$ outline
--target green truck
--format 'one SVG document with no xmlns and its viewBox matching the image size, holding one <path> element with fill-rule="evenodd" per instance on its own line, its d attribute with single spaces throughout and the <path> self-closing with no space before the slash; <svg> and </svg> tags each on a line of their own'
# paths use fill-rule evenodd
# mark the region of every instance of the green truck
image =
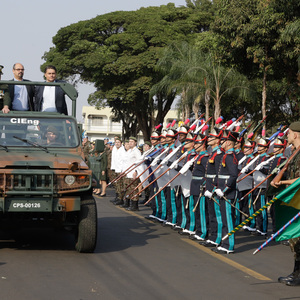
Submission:
<svg viewBox="0 0 300 300">
<path fill-rule="evenodd" d="M 85 161 L 81 146 L 81 134 L 75 117 L 77 93 L 73 86 L 66 83 L 57 83 L 51 84 L 36 82 L 27 82 L 23 84 L 44 85 L 60 85 L 73 101 L 72 116 L 68 116 L 56 113 L 12 111 L 6 114 L 0 112 L 0 229 L 16 230 L 20 228 L 30 227 L 51 226 L 55 228 L 67 229 L 75 234 L 76 239 L 75 248 L 78 252 L 89 253 L 95 250 L 97 239 L 97 210 L 96 203 L 92 194 L 92 172 L 88 167 Z M 0 84 L 11 84 L 11 81 L 0 81 Z"/>
</svg>

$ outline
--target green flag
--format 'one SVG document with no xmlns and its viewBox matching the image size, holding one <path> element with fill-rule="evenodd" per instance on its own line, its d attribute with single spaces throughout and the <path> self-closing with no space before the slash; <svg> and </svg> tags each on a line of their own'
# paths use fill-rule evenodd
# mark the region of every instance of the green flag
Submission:
<svg viewBox="0 0 300 300">
<path fill-rule="evenodd" d="M 275 207 L 276 229 L 278 230 L 282 227 L 298 213 L 300 209 L 300 178 L 285 189 L 275 197 L 278 201 L 274 202 Z M 289 226 L 281 234 L 277 236 L 276 241 L 280 241 L 298 237 L 300 236 L 300 220 L 299 218 Z"/>
</svg>

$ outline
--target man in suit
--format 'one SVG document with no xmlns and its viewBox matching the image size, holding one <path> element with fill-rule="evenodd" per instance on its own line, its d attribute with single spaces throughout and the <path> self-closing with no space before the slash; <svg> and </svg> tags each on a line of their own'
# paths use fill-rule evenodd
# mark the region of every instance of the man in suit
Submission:
<svg viewBox="0 0 300 300">
<path fill-rule="evenodd" d="M 11 105 L 11 99 L 8 90 L 8 86 L 6 85 L 1 84 L 0 87 L 0 111 L 1 109 L 3 113 L 7 113 L 10 111 L 9 108 Z M 0 66 L 0 79 L 1 81 L 2 69 L 4 68 L 1 64 Z"/>
<path fill-rule="evenodd" d="M 65 99 L 65 92 L 58 86 L 36 86 L 35 93 L 35 110 L 37 111 L 52 112 L 56 112 L 68 115 L 67 107 Z M 44 75 L 46 79 L 46 82 L 63 82 L 56 79 L 56 70 L 55 66 L 49 65 L 46 66 Z"/>
<path fill-rule="evenodd" d="M 15 111 L 33 111 L 34 109 L 34 100 L 33 102 L 34 94 L 34 86 L 26 85 L 8 85 L 10 97 L 12 101 L 10 109 L 14 110 Z M 11 80 L 16 81 L 28 81 L 30 80 L 23 79 L 24 73 L 24 67 L 23 65 L 19 63 L 15 63 L 13 66 L 13 72 L 14 78 Z"/>
</svg>

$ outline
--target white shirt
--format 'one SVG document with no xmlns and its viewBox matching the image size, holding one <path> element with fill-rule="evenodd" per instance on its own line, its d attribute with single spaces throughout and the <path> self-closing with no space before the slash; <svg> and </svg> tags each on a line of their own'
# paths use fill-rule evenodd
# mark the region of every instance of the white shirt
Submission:
<svg viewBox="0 0 300 300">
<path fill-rule="evenodd" d="M 127 152 L 126 150 L 124 157 L 123 155 L 123 160 L 122 171 L 124 171 L 137 162 L 140 157 L 141 159 L 141 152 L 137 149 L 139 148 L 135 147 L 131 149 L 130 148 Z M 134 167 L 131 172 L 128 173 L 126 177 L 129 178 L 133 178 L 133 174 L 136 170 Z"/>
<path fill-rule="evenodd" d="M 12 110 L 19 111 L 25 111 L 29 110 L 28 103 L 28 94 L 27 89 L 25 85 L 15 85 L 14 88 L 14 98 L 12 102 Z M 14 81 L 20 81 L 15 79 L 14 79 Z"/>
<path fill-rule="evenodd" d="M 126 151 L 125 150 L 124 146 L 123 145 L 119 148 L 118 149 L 115 145 L 112 150 L 111 166 L 111 170 L 115 170 L 115 172 L 120 173 L 122 170 L 123 156 L 124 156 Z"/>
<path fill-rule="evenodd" d="M 43 98 L 42 111 L 49 112 L 57 112 L 56 106 L 55 103 L 55 86 L 45 86 L 44 89 L 43 94 Z"/>
</svg>

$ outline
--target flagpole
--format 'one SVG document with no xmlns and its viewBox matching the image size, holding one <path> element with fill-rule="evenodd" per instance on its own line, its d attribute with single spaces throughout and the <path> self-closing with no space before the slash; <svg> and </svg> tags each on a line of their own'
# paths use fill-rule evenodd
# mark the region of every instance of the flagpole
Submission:
<svg viewBox="0 0 300 300">
<path fill-rule="evenodd" d="M 273 204 L 277 199 L 276 197 L 269 201 L 269 202 L 254 213 L 248 218 L 236 227 L 230 232 L 225 236 L 222 238 L 222 242 L 223 241 L 236 232 L 253 219 L 258 215 L 265 209 Z"/>
<path fill-rule="evenodd" d="M 265 242 L 258 248 L 253 252 L 253 255 L 260 251 L 269 243 L 274 239 L 281 233 L 290 225 L 297 219 L 300 217 L 300 211 L 290 220 L 281 228 L 274 234 Z"/>
</svg>

